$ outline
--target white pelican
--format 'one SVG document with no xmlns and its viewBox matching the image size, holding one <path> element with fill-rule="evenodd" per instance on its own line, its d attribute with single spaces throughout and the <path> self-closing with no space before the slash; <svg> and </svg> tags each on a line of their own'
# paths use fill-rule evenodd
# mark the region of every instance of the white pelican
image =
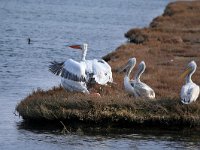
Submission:
<svg viewBox="0 0 200 150">
<path fill-rule="evenodd" d="M 112 73 L 110 65 L 102 59 L 98 59 L 88 60 L 85 59 L 87 52 L 88 46 L 89 45 L 85 43 L 82 45 L 70 45 L 69 47 L 76 49 L 78 49 L 82 50 L 82 57 L 81 61 L 84 61 L 86 64 L 86 70 L 87 74 L 90 74 L 86 77 L 88 77 L 88 80 L 92 80 L 91 79 L 97 83 L 103 85 L 107 84 L 109 82 L 113 82 Z"/>
<path fill-rule="evenodd" d="M 134 80 L 130 80 L 130 74 L 136 63 L 136 59 L 134 58 L 130 58 L 128 62 L 126 67 L 125 68 L 127 69 L 126 74 L 124 78 L 124 86 L 126 91 L 130 94 L 134 95 L 136 97 L 143 97 L 151 99 L 154 99 L 155 97 L 155 93 L 152 88 L 151 88 L 146 84 L 140 81 L 140 77 L 141 75 L 144 71 L 146 67 L 145 62 L 143 61 L 139 64 L 139 68 L 135 76 Z"/>
<path fill-rule="evenodd" d="M 193 82 L 191 78 L 195 71 L 196 71 L 197 65 L 195 62 L 196 61 L 191 61 L 188 65 L 187 69 L 185 71 L 182 75 L 181 77 L 186 77 L 186 84 L 182 86 L 181 92 L 180 97 L 181 95 L 181 102 L 185 104 L 190 104 L 192 102 L 196 101 L 197 97 L 198 98 L 200 90 L 198 85 L 197 85 Z"/>
<path fill-rule="evenodd" d="M 59 63 L 55 61 L 50 63 L 52 64 L 49 66 L 49 70 L 56 75 L 62 76 L 61 77 L 61 83 L 63 87 L 67 90 L 72 91 L 76 91 L 85 93 L 89 94 L 89 92 L 87 88 L 87 81 L 86 68 L 86 64 L 83 62 L 78 62 L 71 59 L 69 59 L 64 62 Z"/>
<path fill-rule="evenodd" d="M 85 59 L 87 52 L 87 44 L 82 44 L 84 45 L 73 45 L 69 46 L 69 47 L 77 49 L 81 49 L 83 53 L 82 54 L 82 58 L 80 62 L 74 61 L 76 60 L 69 59 L 64 62 L 59 63 L 55 61 L 50 63 L 52 64 L 49 66 L 49 70 L 53 73 L 57 75 L 61 76 L 61 83 L 62 85 L 66 90 L 75 91 L 86 93 L 90 93 L 87 87 L 88 84 L 92 83 L 96 83 L 104 85 L 108 82 L 113 82 L 111 68 L 105 61 L 100 59 L 98 61 L 97 59 L 91 60 L 85 60 Z"/>
</svg>

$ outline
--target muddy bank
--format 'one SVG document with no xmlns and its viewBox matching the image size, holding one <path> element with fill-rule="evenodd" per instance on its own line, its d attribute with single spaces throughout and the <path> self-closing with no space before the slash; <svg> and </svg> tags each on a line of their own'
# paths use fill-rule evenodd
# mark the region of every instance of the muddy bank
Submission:
<svg viewBox="0 0 200 150">
<path fill-rule="evenodd" d="M 43 91 L 39 90 L 34 92 L 29 96 L 23 100 L 16 107 L 16 109 L 25 120 L 52 120 L 60 120 L 68 122 L 73 121 L 91 124 L 106 124 L 114 126 L 123 126 L 130 127 L 136 125 L 162 125 L 171 126 L 175 125 L 186 126 L 200 126 L 200 105 L 199 98 L 196 102 L 189 105 L 184 105 L 180 103 L 179 95 L 181 87 L 184 82 L 179 76 L 189 61 L 195 60 L 198 66 L 200 66 L 200 2 L 194 1 L 190 2 L 177 2 L 169 4 L 166 8 L 162 16 L 157 17 L 151 22 L 149 28 L 136 29 L 132 29 L 125 33 L 125 37 L 131 42 L 129 42 L 120 46 L 113 52 L 103 58 L 111 65 L 113 73 L 114 80 L 117 84 L 106 86 L 96 86 L 95 90 L 100 93 L 103 97 L 96 98 L 79 93 L 70 93 L 65 91 L 60 87 L 47 91 Z M 138 63 L 143 60 L 146 62 L 147 68 L 141 79 L 141 80 L 149 85 L 155 90 L 156 96 L 156 100 L 136 99 L 127 95 L 123 89 L 123 81 L 124 73 L 119 73 L 118 71 L 120 66 L 124 65 L 130 57 L 136 57 Z M 197 68 L 197 70 L 193 77 L 193 81 L 198 84 L 200 84 L 200 80 L 197 79 L 200 75 L 200 69 Z M 138 68 L 136 67 L 133 72 Z"/>
</svg>

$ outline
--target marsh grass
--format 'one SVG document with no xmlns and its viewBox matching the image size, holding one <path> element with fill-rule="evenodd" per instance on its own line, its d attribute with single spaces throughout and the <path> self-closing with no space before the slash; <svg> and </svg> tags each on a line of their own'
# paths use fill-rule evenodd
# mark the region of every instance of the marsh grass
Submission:
<svg viewBox="0 0 200 150">
<path fill-rule="evenodd" d="M 160 125 L 160 124 L 172 126 L 173 125 L 182 125 L 195 126 L 200 124 L 200 109 L 199 111 L 200 105 L 199 101 L 190 105 L 185 105 L 181 104 L 179 99 L 173 99 L 169 98 L 153 100 L 139 99 L 134 99 L 130 96 L 123 92 L 119 93 L 115 96 L 109 95 L 105 95 L 101 97 L 93 97 L 79 93 L 71 93 L 64 91 L 61 87 L 46 91 L 48 92 L 39 90 L 34 92 L 17 106 L 16 109 L 23 118 L 29 120 L 46 120 L 51 121 L 53 120 L 66 121 L 64 122 L 73 120 L 79 122 L 101 124 L 112 124 L 115 126 L 119 125 L 126 127 L 133 125 L 142 125 L 146 124 L 151 125 Z"/>
<path fill-rule="evenodd" d="M 48 91 L 37 90 L 32 93 L 17 105 L 16 109 L 25 120 L 45 120 L 76 121 L 88 123 L 121 125 L 122 126 L 142 125 L 146 124 L 151 125 L 182 125 L 195 126 L 200 125 L 200 102 L 199 97 L 195 103 L 188 105 L 181 104 L 179 96 L 181 88 L 184 83 L 184 79 L 180 79 L 180 76 L 189 61 L 195 60 L 198 66 L 200 66 L 200 8 L 200 2 L 196 1 L 190 2 L 178 2 L 172 3 L 167 6 L 163 15 L 156 18 L 151 23 L 149 28 L 139 29 L 132 29 L 124 35 L 133 43 L 127 43 L 120 46 L 113 52 L 103 57 L 112 67 L 114 82 L 117 84 L 112 84 L 108 86 L 101 86 L 95 85 L 93 88 L 95 92 L 98 92 L 103 96 L 99 97 L 94 97 L 80 93 L 72 93 L 65 91 L 60 87 L 54 88 Z M 136 57 L 137 63 L 133 71 L 135 72 L 140 61 L 144 60 L 147 66 L 145 71 L 141 78 L 141 80 L 152 87 L 156 94 L 156 100 L 138 99 L 128 95 L 124 92 L 123 85 L 123 81 L 124 73 L 119 72 L 120 67 L 126 63 L 130 57 Z M 192 80 L 200 86 L 200 81 L 198 77 L 200 76 L 200 70 L 198 67 L 197 70 L 193 76 Z M 134 76 L 132 72 L 131 77 Z"/>
</svg>

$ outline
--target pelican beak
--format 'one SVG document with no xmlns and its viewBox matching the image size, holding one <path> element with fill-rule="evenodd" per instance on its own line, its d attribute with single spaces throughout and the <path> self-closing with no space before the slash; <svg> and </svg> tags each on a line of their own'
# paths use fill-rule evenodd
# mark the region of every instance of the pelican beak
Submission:
<svg viewBox="0 0 200 150">
<path fill-rule="evenodd" d="M 187 74 L 192 70 L 188 67 L 181 75 L 180 77 L 181 79 L 185 78 Z"/>
<path fill-rule="evenodd" d="M 82 46 L 80 45 L 66 45 L 66 46 L 74 49 L 78 49 L 82 50 Z"/>
<path fill-rule="evenodd" d="M 124 72 L 127 68 L 128 67 L 128 63 L 124 64 L 126 65 L 120 67 L 118 70 L 119 74 L 120 73 Z"/>
</svg>

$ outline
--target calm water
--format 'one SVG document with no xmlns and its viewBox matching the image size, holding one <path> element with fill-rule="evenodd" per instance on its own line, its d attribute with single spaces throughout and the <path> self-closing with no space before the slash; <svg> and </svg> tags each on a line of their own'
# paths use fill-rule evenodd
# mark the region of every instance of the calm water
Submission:
<svg viewBox="0 0 200 150">
<path fill-rule="evenodd" d="M 61 149 L 148 149 L 200 149 L 199 136 L 188 131 L 170 132 L 164 131 L 157 133 L 148 131 L 138 132 L 133 131 L 129 133 L 111 134 L 103 134 L 88 132 L 74 133 L 63 135 L 59 131 L 43 130 L 23 127 L 21 118 L 13 114 L 17 103 L 35 89 L 39 88 L 48 89 L 59 84 L 59 79 L 50 73 L 47 68 L 49 61 L 56 60 L 62 61 L 68 58 L 79 59 L 80 54 L 76 51 L 70 50 L 64 46 L 68 44 L 88 42 L 89 46 L 89 50 L 87 58 L 101 57 L 110 52 L 126 40 L 123 35 L 127 31 L 133 27 L 142 27 L 147 26 L 154 17 L 160 15 L 163 11 L 169 0 L 142 0 L 139 1 L 133 0 L 54 0 L 50 1 L 44 0 L 0 0 L 0 119 L 0 149 L 46 149 L 50 150 Z M 27 38 L 31 38 L 31 44 L 27 45 Z"/>
</svg>

